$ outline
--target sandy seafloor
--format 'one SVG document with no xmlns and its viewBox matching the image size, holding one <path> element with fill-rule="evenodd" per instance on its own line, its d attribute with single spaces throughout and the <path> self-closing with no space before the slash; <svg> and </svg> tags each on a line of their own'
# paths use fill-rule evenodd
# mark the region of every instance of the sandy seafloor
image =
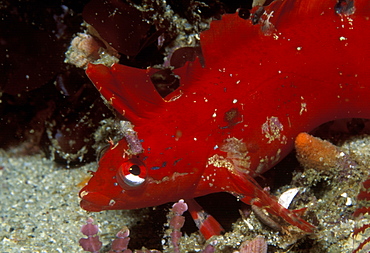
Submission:
<svg viewBox="0 0 370 253">
<path fill-rule="evenodd" d="M 86 180 L 89 170 L 96 170 L 96 162 L 76 168 L 68 169 L 40 155 L 20 157 L 12 155 L 8 152 L 0 150 L 0 177 L 1 181 L 0 198 L 0 215 L 1 219 L 0 234 L 0 253 L 27 252 L 83 252 L 77 241 L 83 236 L 79 230 L 88 217 L 93 217 L 100 227 L 103 245 L 109 244 L 123 224 L 129 226 L 135 221 L 130 216 L 130 211 L 109 211 L 97 213 L 88 213 L 80 208 L 78 194 L 82 181 Z M 327 179 L 328 185 L 333 185 L 330 192 L 323 193 L 321 199 L 316 200 L 317 210 L 313 210 L 321 223 L 319 227 L 320 231 L 310 242 L 316 245 L 310 250 L 305 252 L 351 252 L 354 244 L 350 234 L 356 224 L 348 212 L 352 212 L 356 203 L 356 194 L 351 185 L 347 186 Z M 256 229 L 255 235 L 261 233 L 268 239 L 268 243 L 279 244 L 279 236 L 277 232 L 261 232 L 266 230 L 259 223 L 250 219 L 240 219 L 234 227 L 234 234 L 228 232 L 219 242 L 230 245 L 239 240 L 238 244 L 247 238 L 248 227 Z M 370 138 L 367 137 L 353 140 L 345 145 L 344 149 L 361 158 L 364 166 L 368 168 L 370 152 Z M 353 209 L 348 209 L 346 219 L 337 220 L 344 217 L 340 212 L 347 207 Z M 297 252 L 286 246 L 286 249 L 272 252 Z M 182 253 L 194 248 L 190 245 L 188 249 L 183 248 Z M 189 240 L 195 242 L 196 236 L 192 235 Z M 344 192 L 348 193 L 347 199 L 342 196 Z M 216 252 L 230 252 L 230 246 L 228 251 L 219 250 Z M 348 206 L 348 197 L 352 203 Z M 330 199 L 331 203 L 324 203 Z M 187 241 L 186 245 L 192 244 Z M 324 206 L 327 210 L 322 210 Z"/>
<path fill-rule="evenodd" d="M 0 253 L 10 252 L 84 252 L 77 242 L 83 236 L 79 230 L 89 216 L 86 211 L 82 210 L 79 205 L 78 193 L 81 187 L 77 185 L 86 178 L 88 170 L 96 170 L 96 163 L 89 164 L 78 168 L 67 169 L 40 155 L 22 157 L 9 155 L 6 151 L 0 150 L 0 178 L 1 182 L 0 197 L 0 215 L 1 219 L 0 234 Z M 113 231 L 118 232 L 121 224 L 129 223 L 120 210 L 90 214 L 103 227 L 105 232 Z"/>
</svg>

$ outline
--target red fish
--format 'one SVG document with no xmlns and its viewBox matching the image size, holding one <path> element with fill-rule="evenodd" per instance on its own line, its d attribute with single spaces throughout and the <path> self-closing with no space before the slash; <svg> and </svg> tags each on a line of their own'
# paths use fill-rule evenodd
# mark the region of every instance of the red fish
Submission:
<svg viewBox="0 0 370 253">
<path fill-rule="evenodd" d="M 254 177 L 270 169 L 292 150 L 294 139 L 300 132 L 309 131 L 325 122 L 340 118 L 370 118 L 370 2 L 366 0 L 348 1 L 286 0 L 276 2 L 266 8 L 266 13 L 260 17 L 256 17 L 259 24 L 253 25 L 251 21 L 239 18 L 237 14 L 224 15 L 220 21 L 213 21 L 209 30 L 201 34 L 201 44 L 205 62 L 204 68 L 198 61 L 190 63 L 174 72 L 181 77 L 181 87 L 164 99 L 158 94 L 150 80 L 150 76 L 156 69 L 141 70 L 117 64 L 110 67 L 90 64 L 86 73 L 104 97 L 134 125 L 133 129 L 126 127 L 126 138 L 111 146 L 99 162 L 99 168 L 80 193 L 82 208 L 91 211 L 114 209 L 130 209 L 154 206 L 184 198 L 191 198 L 217 192 L 229 192 L 245 203 L 259 206 L 307 232 L 311 232 L 313 227 L 293 212 L 284 208 L 255 182 Z"/>
</svg>

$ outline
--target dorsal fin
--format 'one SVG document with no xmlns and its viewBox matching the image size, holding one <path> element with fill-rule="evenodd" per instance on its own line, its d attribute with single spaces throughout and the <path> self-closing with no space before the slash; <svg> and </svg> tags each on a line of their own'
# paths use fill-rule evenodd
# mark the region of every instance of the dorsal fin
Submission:
<svg viewBox="0 0 370 253">
<path fill-rule="evenodd" d="M 294 27 L 304 23 L 309 25 L 311 20 L 314 18 L 327 13 L 334 16 L 343 14 L 351 16 L 353 11 L 355 15 L 359 13 L 365 13 L 362 15 L 368 15 L 370 8 L 370 1 L 362 0 L 363 1 L 352 1 L 350 0 L 346 3 L 348 7 L 344 6 L 342 11 L 339 5 L 345 1 L 300 0 L 290 1 L 280 0 L 276 0 L 269 5 L 264 7 L 263 13 L 256 25 L 253 25 L 251 19 L 243 19 L 238 16 L 238 13 L 223 15 L 221 20 L 212 21 L 210 25 L 210 29 L 201 33 L 201 45 L 206 67 L 210 68 L 221 65 L 219 64 L 228 65 L 223 62 L 226 56 L 237 54 L 245 54 L 245 58 L 253 54 L 253 50 L 258 49 L 258 45 L 253 45 L 259 41 L 255 41 L 256 34 L 261 33 L 260 39 L 263 40 L 273 35 L 273 31 L 279 33 L 280 29 L 288 27 Z M 249 46 L 253 46 L 249 55 L 237 50 L 245 47 L 246 42 Z M 355 8 L 351 7 L 353 2 Z M 253 44 L 248 42 L 253 40 Z M 305 33 L 304 29 L 301 33 Z"/>
<path fill-rule="evenodd" d="M 207 68 L 212 68 L 215 63 L 217 64 L 230 54 L 235 52 L 236 48 L 239 48 L 238 45 L 245 42 L 245 38 L 241 39 L 244 37 L 248 37 L 248 34 L 253 28 L 250 20 L 245 20 L 239 17 L 237 13 L 233 14 L 227 14 L 223 15 L 221 20 L 216 20 L 212 21 L 210 25 L 210 29 L 205 31 L 201 33 L 201 46 L 203 55 L 205 60 L 205 64 Z"/>
<path fill-rule="evenodd" d="M 175 100 L 185 93 L 186 93 L 189 88 L 191 88 L 193 81 L 197 78 L 197 74 L 201 73 L 202 69 L 202 66 L 200 62 L 200 59 L 198 57 L 193 61 L 187 61 L 184 66 L 181 67 L 173 70 L 173 73 L 179 77 L 180 81 L 180 86 L 176 90 L 165 97 L 165 100 L 169 102 Z"/>
<path fill-rule="evenodd" d="M 150 118 L 152 114 L 162 107 L 165 102 L 161 96 L 158 93 L 150 79 L 151 74 L 158 70 L 152 69 L 144 70 L 130 67 L 118 64 L 113 64 L 111 68 L 101 65 L 89 64 L 86 73 L 90 79 L 105 99 L 121 114 L 134 124 L 137 125 L 143 119 Z"/>
</svg>

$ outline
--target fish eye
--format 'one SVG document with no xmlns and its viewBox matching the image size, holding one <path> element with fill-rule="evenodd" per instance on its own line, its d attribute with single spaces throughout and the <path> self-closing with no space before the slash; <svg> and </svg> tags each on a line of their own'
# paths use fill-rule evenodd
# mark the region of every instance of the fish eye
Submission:
<svg viewBox="0 0 370 253">
<path fill-rule="evenodd" d="M 133 165 L 129 168 L 129 172 L 134 175 L 139 176 L 141 171 L 140 167 L 137 165 Z"/>
<path fill-rule="evenodd" d="M 120 167 L 117 173 L 117 180 L 120 186 L 126 190 L 130 189 L 135 188 L 143 184 L 146 180 L 147 173 L 146 168 L 143 162 L 142 162 L 138 159 L 129 159 L 129 160 L 123 163 Z"/>
</svg>

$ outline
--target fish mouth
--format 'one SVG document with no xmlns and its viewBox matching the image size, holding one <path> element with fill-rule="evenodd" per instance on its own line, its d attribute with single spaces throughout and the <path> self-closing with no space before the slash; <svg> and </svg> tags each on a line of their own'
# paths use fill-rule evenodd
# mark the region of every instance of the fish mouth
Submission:
<svg viewBox="0 0 370 253">
<path fill-rule="evenodd" d="M 81 208 L 82 208 L 87 211 L 96 212 L 103 211 L 101 210 L 113 209 L 112 207 L 114 200 L 108 197 L 97 192 L 90 192 L 83 189 L 79 192 L 79 196 L 81 199 L 80 204 Z"/>
<path fill-rule="evenodd" d="M 99 212 L 103 210 L 102 207 L 95 204 L 86 200 L 82 199 L 80 202 L 80 207 L 85 210 L 87 211 L 94 212 Z"/>
</svg>

